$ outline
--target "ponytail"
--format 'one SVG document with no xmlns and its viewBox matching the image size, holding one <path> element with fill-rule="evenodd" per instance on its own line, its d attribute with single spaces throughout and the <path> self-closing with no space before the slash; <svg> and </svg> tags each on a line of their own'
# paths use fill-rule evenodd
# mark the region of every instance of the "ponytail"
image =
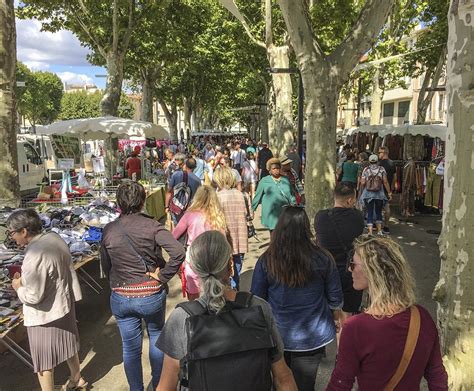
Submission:
<svg viewBox="0 0 474 391">
<path fill-rule="evenodd" d="M 226 301 L 224 295 L 225 289 L 228 284 L 229 273 L 229 261 L 232 255 L 232 249 L 224 235 L 218 231 L 208 231 L 203 233 L 195 239 L 191 245 L 189 254 L 192 268 L 198 276 L 201 282 L 200 287 L 201 292 L 208 300 L 208 307 L 211 312 L 217 312 L 224 307 Z"/>
</svg>

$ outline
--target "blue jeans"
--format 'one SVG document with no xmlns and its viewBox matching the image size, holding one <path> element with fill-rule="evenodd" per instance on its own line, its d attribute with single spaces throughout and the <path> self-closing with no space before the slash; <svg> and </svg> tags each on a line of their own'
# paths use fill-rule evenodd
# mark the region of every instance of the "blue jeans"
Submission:
<svg viewBox="0 0 474 391">
<path fill-rule="evenodd" d="M 128 297 L 112 292 L 110 299 L 111 310 L 116 319 L 121 335 L 123 347 L 123 357 L 124 367 L 128 383 L 131 391 L 144 391 L 142 364 L 141 358 L 142 354 L 142 342 L 143 338 L 142 321 L 143 319 L 145 322 L 149 339 L 149 356 L 152 372 L 152 379 L 153 389 L 156 389 L 159 382 L 163 363 L 163 353 L 156 347 L 156 343 L 164 325 L 166 305 L 166 292 L 163 290 L 158 293 L 150 296 L 137 298 L 133 297 Z"/>
<path fill-rule="evenodd" d="M 241 254 L 234 254 L 233 257 L 233 265 L 234 263 L 233 275 L 231 279 L 231 287 L 234 289 L 239 290 L 240 276 L 242 268 L 244 257 L 244 253 L 239 253 Z"/>
<path fill-rule="evenodd" d="M 374 199 L 372 199 L 367 205 L 367 214 L 368 212 L 367 221 L 367 225 L 369 226 L 373 226 L 374 220 L 374 213 L 375 215 L 375 223 L 377 224 L 381 224 L 382 222 L 382 212 L 384 200 Z"/>
</svg>

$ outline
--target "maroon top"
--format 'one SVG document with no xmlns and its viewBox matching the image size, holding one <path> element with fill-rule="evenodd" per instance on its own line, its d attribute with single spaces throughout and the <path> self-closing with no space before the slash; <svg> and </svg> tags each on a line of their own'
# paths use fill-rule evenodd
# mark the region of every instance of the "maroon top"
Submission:
<svg viewBox="0 0 474 391">
<path fill-rule="evenodd" d="M 402 356 L 408 332 L 410 316 L 410 309 L 388 318 L 377 319 L 367 314 L 362 314 L 351 317 L 345 323 L 342 330 L 336 366 L 332 374 L 327 390 L 332 391 L 352 390 L 353 383 L 356 377 L 359 391 L 365 391 L 382 390 L 396 371 Z M 423 307 L 419 306 L 421 318 L 421 327 L 416 347 L 411 361 L 404 375 L 395 390 L 406 391 L 419 390 L 422 376 L 426 378 L 430 391 L 448 391 L 447 374 L 442 363 L 438 334 L 435 324 L 427 311 Z"/>
<path fill-rule="evenodd" d="M 133 156 L 133 157 L 128 158 L 126 162 L 126 169 L 128 172 L 128 178 L 132 178 L 133 173 L 137 173 L 137 180 L 140 179 L 141 167 L 141 160 L 137 157 Z"/>
</svg>

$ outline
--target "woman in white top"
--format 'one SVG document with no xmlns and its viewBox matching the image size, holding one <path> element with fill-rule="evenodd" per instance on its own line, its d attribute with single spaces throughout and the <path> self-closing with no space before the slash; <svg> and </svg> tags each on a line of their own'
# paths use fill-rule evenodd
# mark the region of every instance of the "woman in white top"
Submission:
<svg viewBox="0 0 474 391">
<path fill-rule="evenodd" d="M 251 152 L 249 152 L 246 159 L 243 164 L 242 175 L 244 186 L 244 191 L 249 195 L 250 199 L 250 204 L 255 194 L 258 175 L 257 172 L 257 165 L 254 158 L 254 154 Z"/>
<path fill-rule="evenodd" d="M 21 276 L 17 272 L 12 281 L 12 285 L 23 305 L 24 324 L 27 328 L 29 342 L 34 369 L 38 376 L 42 391 L 54 391 L 54 368 L 65 360 L 69 367 L 71 376 L 65 389 L 86 389 L 87 383 L 80 375 L 79 348 L 79 336 L 76 322 L 74 302 L 82 298 L 77 278 L 72 266 L 72 261 L 68 246 L 56 233 L 42 233 L 42 225 L 39 215 L 32 209 L 25 209 L 13 212 L 6 221 L 9 237 L 16 241 L 18 246 L 26 247 Z"/>
</svg>

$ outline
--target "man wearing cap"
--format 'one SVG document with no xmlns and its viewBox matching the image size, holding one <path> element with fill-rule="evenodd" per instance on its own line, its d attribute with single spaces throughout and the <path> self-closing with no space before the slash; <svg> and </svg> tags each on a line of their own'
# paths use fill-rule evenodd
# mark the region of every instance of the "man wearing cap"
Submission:
<svg viewBox="0 0 474 391">
<path fill-rule="evenodd" d="M 287 156 L 292 162 L 291 166 L 292 168 L 298 175 L 300 178 L 302 175 L 302 160 L 298 153 L 297 146 L 296 144 L 292 144 L 292 145 L 289 152 Z"/>
<path fill-rule="evenodd" d="M 297 205 L 305 205 L 305 197 L 304 188 L 302 184 L 296 171 L 292 167 L 292 160 L 285 155 L 280 155 L 281 169 L 281 175 L 286 176 L 290 182 L 292 190 L 295 196 Z"/>
<path fill-rule="evenodd" d="M 259 172 L 259 179 L 261 179 L 269 175 L 269 171 L 267 169 L 267 163 L 272 157 L 273 159 L 273 154 L 269 148 L 268 149 L 268 144 L 265 142 L 261 142 L 262 148 L 258 151 L 257 160 L 257 165 Z"/>
</svg>

